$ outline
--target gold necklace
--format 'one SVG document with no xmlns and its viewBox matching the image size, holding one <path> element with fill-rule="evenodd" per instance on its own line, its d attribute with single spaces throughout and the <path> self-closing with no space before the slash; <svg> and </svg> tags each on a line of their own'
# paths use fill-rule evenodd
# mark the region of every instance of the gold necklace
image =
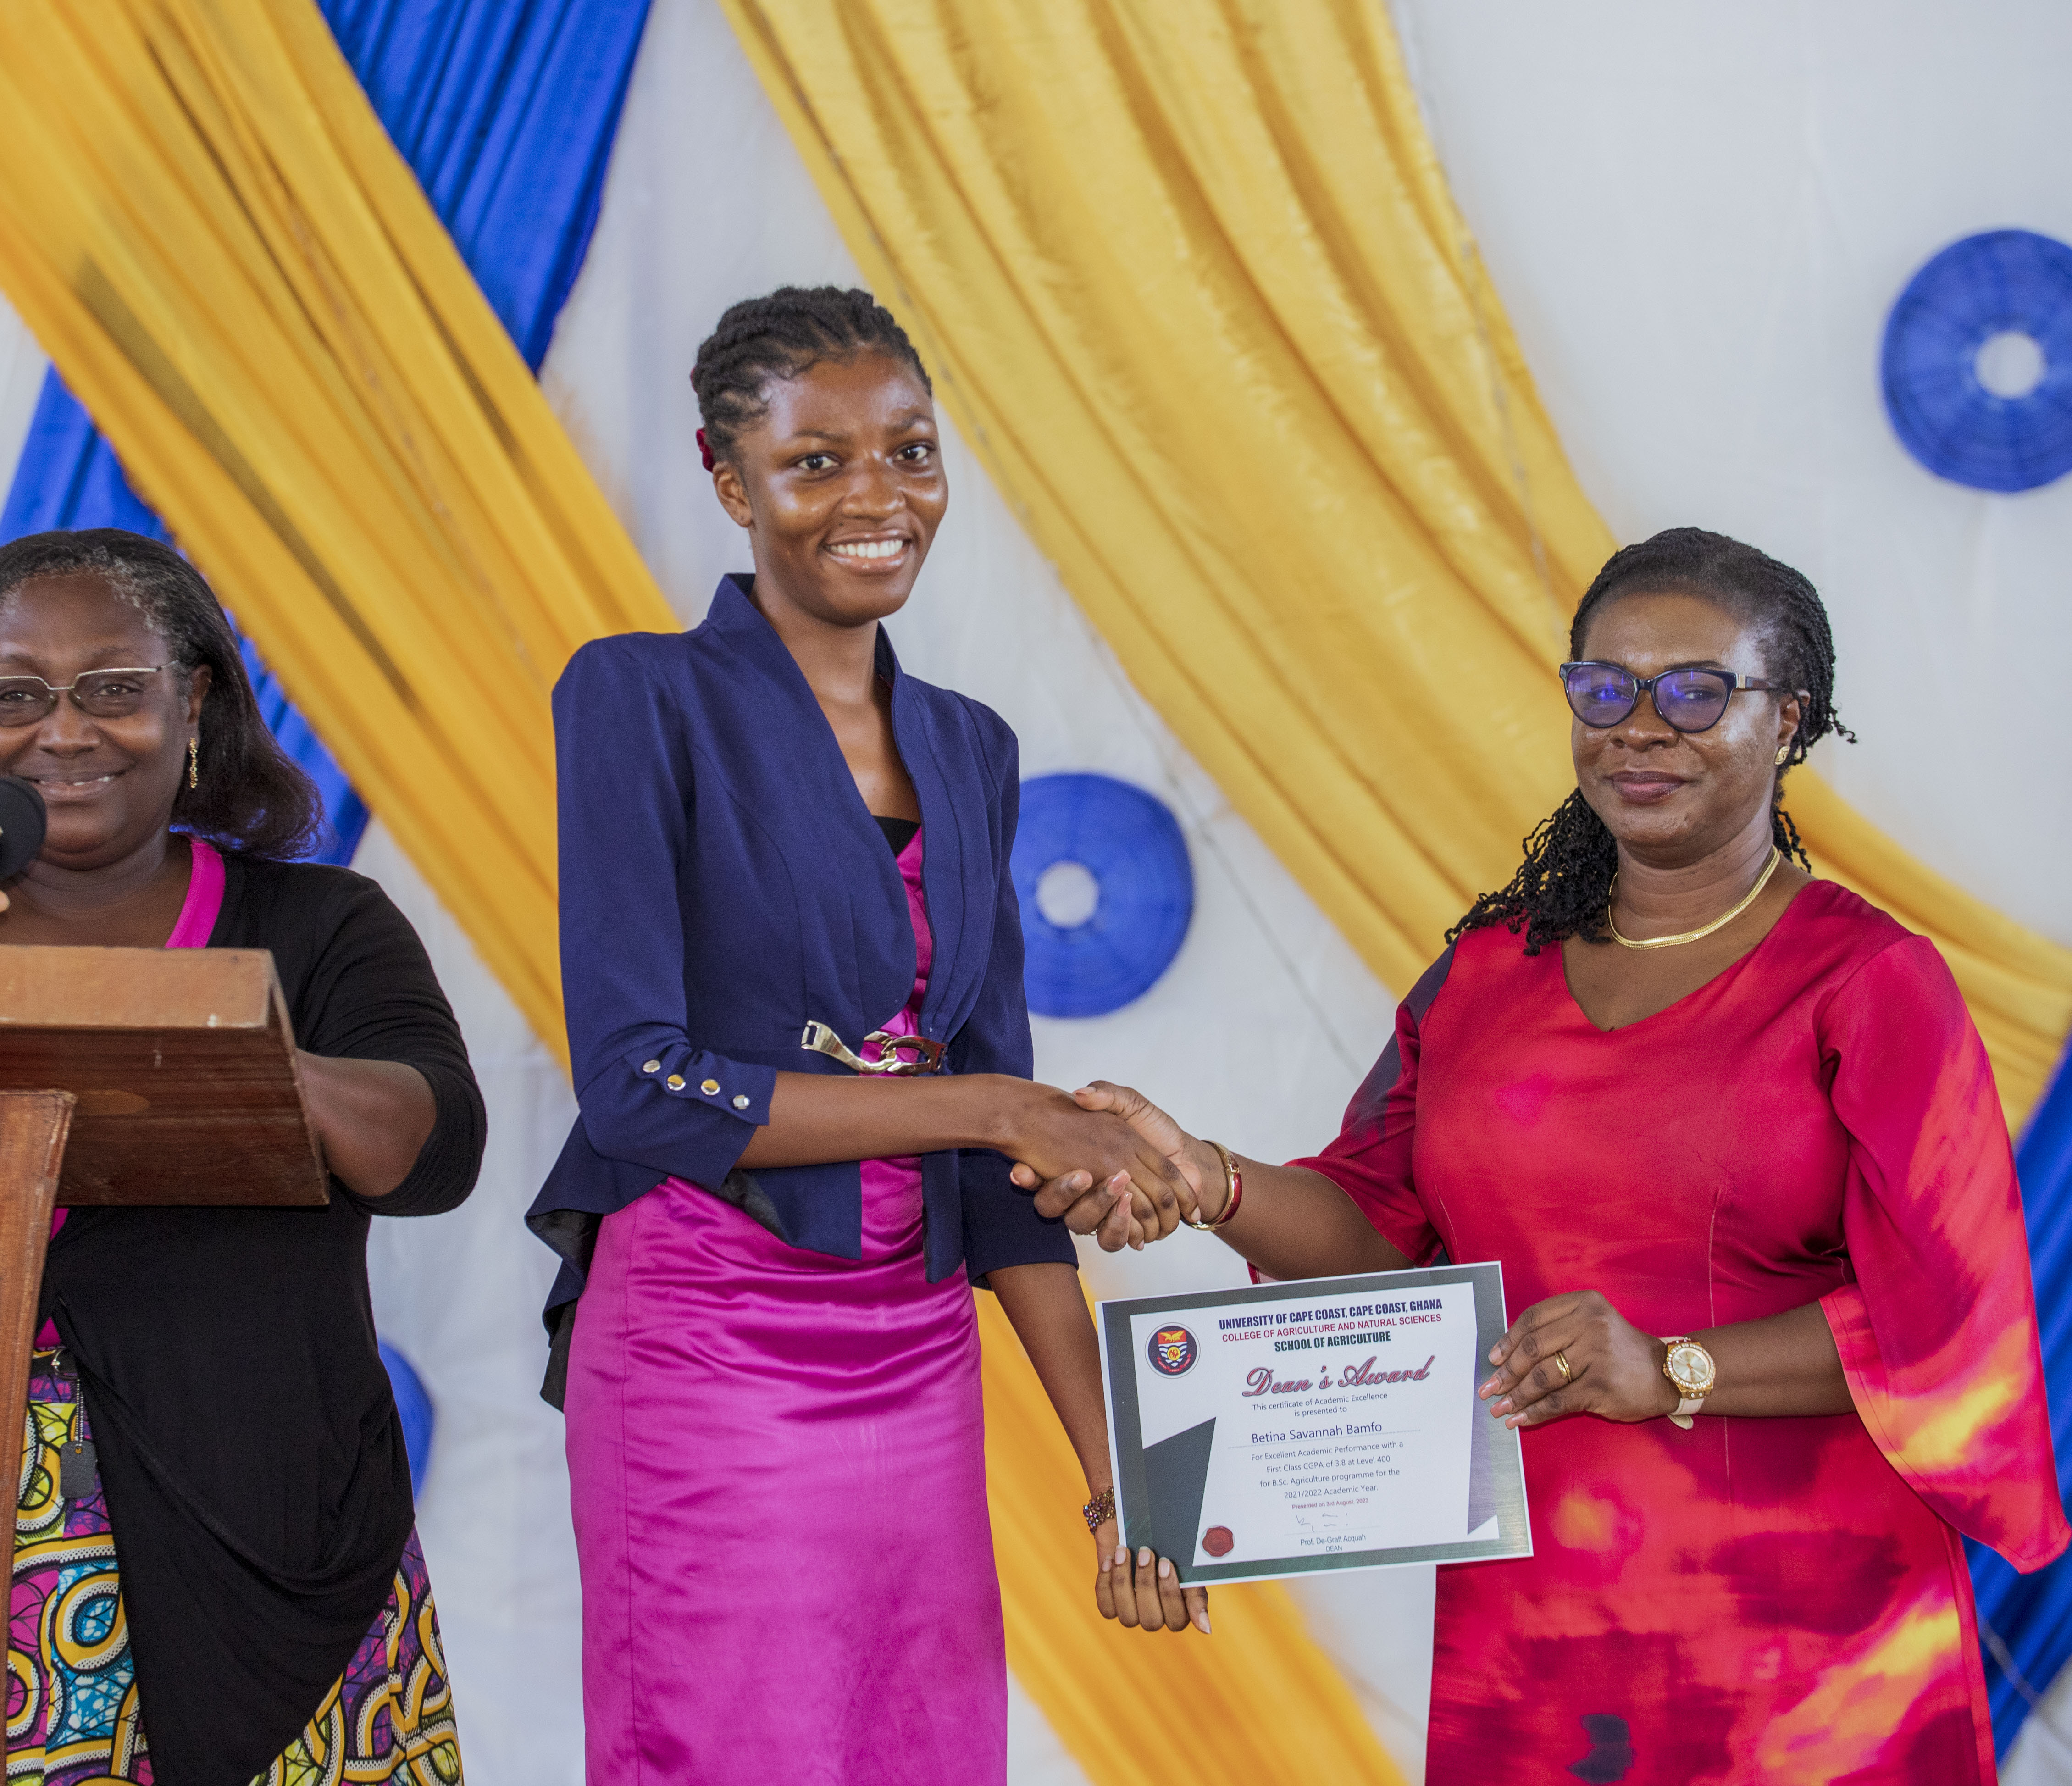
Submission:
<svg viewBox="0 0 2072 1786">
<path fill-rule="evenodd" d="M 1716 932 L 1747 910 L 1758 898 L 1783 858 L 1781 850 L 1774 843 L 1767 865 L 1749 892 L 1727 912 L 1700 928 L 1672 936 L 1638 940 L 1627 939 L 1618 932 L 1612 915 L 1615 906 L 1617 878 L 1615 872 L 1607 905 L 1606 924 L 1614 940 L 1626 948 L 1634 949 L 1654 949 L 1691 943 Z"/>
</svg>

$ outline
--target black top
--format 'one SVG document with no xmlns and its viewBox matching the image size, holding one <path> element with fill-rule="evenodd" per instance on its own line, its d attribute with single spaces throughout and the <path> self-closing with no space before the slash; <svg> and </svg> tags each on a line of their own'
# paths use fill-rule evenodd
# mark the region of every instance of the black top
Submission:
<svg viewBox="0 0 2072 1786">
<path fill-rule="evenodd" d="M 903 851 L 920 829 L 919 821 L 880 815 L 873 815 L 895 858 Z"/>
<path fill-rule="evenodd" d="M 339 867 L 270 862 L 226 854 L 224 903 L 208 945 L 272 950 L 299 1047 L 321 1056 L 405 1062 L 422 1072 L 435 1094 L 437 1120 L 408 1179 L 386 1199 L 360 1200 L 334 1176 L 326 1208 L 76 1208 L 51 1242 L 43 1281 L 43 1308 L 77 1360 L 117 1552 L 145 1730 L 161 1786 L 245 1786 L 310 1720 L 385 1603 L 414 1515 L 401 1427 L 376 1341 L 364 1261 L 370 1214 L 427 1215 L 455 1208 L 473 1187 L 485 1140 L 485 1115 L 457 1024 L 415 932 L 375 883 Z"/>
</svg>

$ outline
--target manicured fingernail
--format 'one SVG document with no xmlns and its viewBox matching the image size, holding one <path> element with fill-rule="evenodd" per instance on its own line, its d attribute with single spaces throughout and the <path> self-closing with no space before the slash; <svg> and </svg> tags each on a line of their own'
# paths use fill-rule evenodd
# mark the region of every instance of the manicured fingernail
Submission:
<svg viewBox="0 0 2072 1786">
<path fill-rule="evenodd" d="M 1113 1560 L 1116 1567 L 1125 1566 L 1128 1561 L 1128 1553 L 1126 1545 L 1118 1545 L 1114 1555 Z"/>
<path fill-rule="evenodd" d="M 1493 1411 L 1501 1414 L 1509 1413 L 1513 1408 L 1513 1402 L 1507 1397 L 1495 1402 Z"/>
<path fill-rule="evenodd" d="M 1194 1623 L 1204 1636 L 1212 1635 L 1211 1623 L 1205 1611 L 1198 1611 L 1194 1615 Z"/>
<path fill-rule="evenodd" d="M 1138 1566 L 1142 1567 L 1148 1567 L 1152 1561 L 1153 1554 L 1148 1546 L 1141 1549 L 1138 1558 Z"/>
<path fill-rule="evenodd" d="M 1498 1362 L 1501 1354 L 1501 1347 L 1493 1347 L 1489 1355 L 1490 1361 L 1493 1364 Z"/>
<path fill-rule="evenodd" d="M 1161 1579 L 1170 1579 L 1174 1573 L 1173 1566 L 1170 1559 L 1161 1558 L 1158 1573 Z"/>
</svg>

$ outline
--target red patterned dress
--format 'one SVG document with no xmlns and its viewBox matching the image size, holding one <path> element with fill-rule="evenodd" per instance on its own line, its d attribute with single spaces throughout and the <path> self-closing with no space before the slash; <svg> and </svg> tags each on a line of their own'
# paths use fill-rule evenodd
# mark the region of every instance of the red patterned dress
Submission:
<svg viewBox="0 0 2072 1786">
<path fill-rule="evenodd" d="M 1642 1329 L 1661 1335 L 1755 1319 L 1819 1301 L 1839 1348 L 1856 1409 L 1846 1416 L 1620 1424 L 1577 1416 L 1523 1434 L 1535 1556 L 1440 1570 L 1428 1779 L 1431 1784 L 1626 1781 L 1630 1786 L 1759 1781 L 1963 1786 L 1995 1780 L 1992 1735 L 1960 1533 L 1981 1539 L 2026 1571 L 2054 1559 L 2072 1538 L 2058 1499 L 2022 1215 L 2004 1117 L 1984 1048 L 1936 949 L 1836 884 L 1813 882 L 1753 951 L 1700 989 L 1645 1021 L 1601 1032 L 1573 1001 L 1557 948 L 1531 957 L 1503 929 L 1470 932 L 1433 966 L 1398 1012 L 1396 1039 L 1350 1106 L 1340 1138 L 1309 1165 L 1343 1186 L 1381 1233 L 1414 1260 L 1501 1261 L 1512 1315 L 1551 1294 L 1596 1288 Z"/>
</svg>

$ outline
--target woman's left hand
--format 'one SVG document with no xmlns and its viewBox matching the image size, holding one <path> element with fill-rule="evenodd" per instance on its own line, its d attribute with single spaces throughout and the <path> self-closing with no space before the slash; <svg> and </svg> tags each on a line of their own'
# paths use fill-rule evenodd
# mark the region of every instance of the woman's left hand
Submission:
<svg viewBox="0 0 2072 1786">
<path fill-rule="evenodd" d="M 1127 1245 L 1140 1251 L 1148 1241 L 1160 1237 L 1159 1224 L 1149 1201 L 1126 1174 L 1117 1174 L 1096 1187 L 1092 1173 L 1079 1169 L 1045 1181 L 1034 1169 L 1018 1163 L 1011 1169 L 1011 1181 L 1025 1191 L 1034 1188 L 1043 1201 L 1060 1210 L 1063 1225 L 1076 1236 L 1095 1238 L 1103 1251 L 1115 1252 Z"/>
<path fill-rule="evenodd" d="M 1100 1561 L 1096 1586 L 1096 1605 L 1103 1617 L 1149 1632 L 1186 1630 L 1190 1623 L 1205 1636 L 1211 1634 L 1205 1586 L 1181 1586 L 1170 1560 L 1159 1558 L 1148 1548 L 1139 1550 L 1134 1560 L 1120 1544 L 1116 1522 L 1112 1518 L 1100 1524 L 1093 1534 Z"/>
<path fill-rule="evenodd" d="M 1491 1403 L 1491 1414 L 1513 1428 L 1540 1425 L 1564 1416 L 1586 1413 L 1617 1422 L 1637 1422 L 1673 1413 L 1680 1399 L 1663 1372 L 1664 1344 L 1630 1323 L 1603 1294 L 1594 1290 L 1556 1295 L 1522 1312 L 1491 1352 L 1495 1372 L 1478 1389 L 1479 1397 Z"/>
<path fill-rule="evenodd" d="M 404 1063 L 323 1056 L 298 1049 L 296 1073 L 324 1166 L 360 1197 L 376 1200 L 397 1190 L 409 1175 L 432 1131 L 438 1112 L 430 1083 L 420 1069 Z"/>
</svg>

